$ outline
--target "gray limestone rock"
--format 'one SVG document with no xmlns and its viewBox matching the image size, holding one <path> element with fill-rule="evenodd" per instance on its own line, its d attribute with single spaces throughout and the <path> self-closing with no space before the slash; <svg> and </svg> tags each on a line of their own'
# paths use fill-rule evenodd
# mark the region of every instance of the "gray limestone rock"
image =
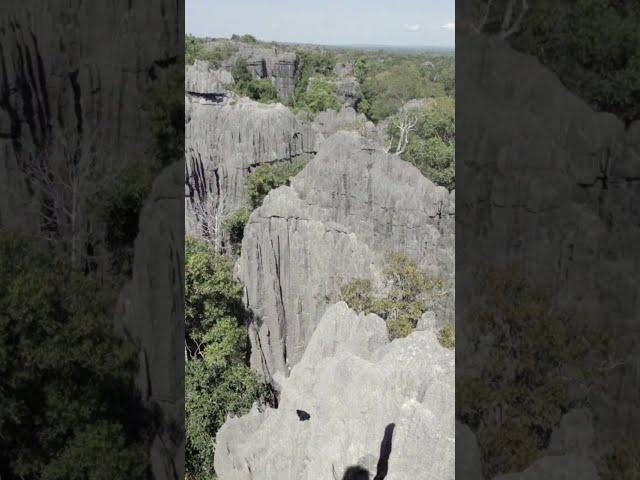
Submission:
<svg viewBox="0 0 640 480">
<path fill-rule="evenodd" d="M 593 462 L 586 457 L 574 454 L 554 456 L 549 456 L 541 458 L 523 472 L 500 475 L 494 478 L 494 480 L 567 480 L 571 479 L 592 480 L 598 480 L 598 476 L 597 469 Z"/>
<path fill-rule="evenodd" d="M 637 206 L 640 195 L 637 180 L 640 176 L 640 123 L 626 125 L 613 115 L 595 111 L 580 98 L 568 90 L 556 76 L 533 57 L 516 52 L 499 39 L 474 35 L 461 38 L 461 45 L 471 61 L 462 63 L 457 75 L 462 82 L 457 91 L 457 102 L 468 106 L 457 116 L 458 132 L 456 157 L 458 173 L 457 187 L 462 193 L 460 219 L 468 233 L 457 238 L 457 256 L 462 259 L 455 279 L 461 292 L 466 292 L 461 306 L 472 305 L 477 272 L 464 270 L 464 265 L 515 266 L 527 277 L 535 278 L 553 297 L 557 307 L 578 308 L 580 320 L 592 326 L 598 326 L 616 339 L 615 352 L 625 364 L 606 373 L 602 391 L 607 394 L 593 401 L 591 407 L 601 429 L 597 435 L 606 446 L 607 428 L 614 439 L 623 428 L 632 433 L 640 429 L 639 393 L 640 365 L 632 360 L 634 349 L 637 355 L 640 296 L 637 289 L 640 258 L 640 215 Z M 459 310 L 455 313 L 463 318 L 471 312 Z M 474 335 L 459 328 L 458 335 Z M 513 115 L 514 111 L 527 113 Z"/>
<path fill-rule="evenodd" d="M 277 47 L 266 47 L 249 45 L 249 44 L 238 43 L 239 50 L 228 59 L 224 64 L 225 69 L 230 70 L 238 59 L 242 58 L 246 61 L 250 71 L 258 78 L 271 80 L 277 91 L 279 100 L 285 101 L 292 98 L 295 88 L 296 79 L 298 75 L 298 59 L 296 53 Z"/>
<path fill-rule="evenodd" d="M 373 123 L 368 120 L 364 114 L 358 114 L 352 107 L 344 106 L 339 112 L 331 109 L 317 113 L 313 121 L 313 127 L 325 137 L 327 137 L 341 130 L 350 130 L 359 132 L 362 136 L 375 136 L 375 127 Z"/>
<path fill-rule="evenodd" d="M 454 373 L 454 353 L 440 346 L 434 335 L 428 332 L 417 332 L 406 338 L 389 343 L 384 321 L 375 315 L 358 315 L 341 302 L 328 309 L 319 324 L 304 355 L 284 383 L 279 408 L 261 410 L 256 407 L 248 414 L 239 418 L 229 418 L 218 433 L 214 460 L 217 474 L 224 480 L 300 480 L 339 480 L 347 467 L 360 464 L 374 474 L 385 432 L 390 451 L 387 480 L 400 480 L 424 478 L 453 479 L 455 466 Z M 301 422 L 295 410 L 307 412 L 309 419 Z"/>
<path fill-rule="evenodd" d="M 215 235 L 215 231 L 223 217 L 247 204 L 244 186 L 246 175 L 260 164 L 289 161 L 314 154 L 317 148 L 316 132 L 309 126 L 298 121 L 291 111 L 281 104 L 264 104 L 247 99 L 234 98 L 222 105 L 210 102 L 203 102 L 188 95 L 186 99 L 186 120 L 185 143 L 186 167 L 186 202 L 185 206 L 186 232 L 193 234 L 202 234 L 206 225 L 210 235 Z"/>
<path fill-rule="evenodd" d="M 212 70 L 207 61 L 196 60 L 193 65 L 188 65 L 185 70 L 185 92 L 191 96 L 212 97 L 211 98 L 228 96 L 228 91 L 232 89 L 234 82 L 233 76 L 227 70 Z"/>
<path fill-rule="evenodd" d="M 565 453 L 569 452 L 584 455 L 589 455 L 593 446 L 595 432 L 594 431 L 592 413 L 586 408 L 572 410 L 563 416 L 559 426 L 553 431 L 548 450 L 551 453 Z"/>
<path fill-rule="evenodd" d="M 253 212 L 245 229 L 237 274 L 245 286 L 246 304 L 253 314 L 250 330 L 252 345 L 252 365 L 270 378 L 277 372 L 286 376 L 302 355 L 319 319 L 328 305 L 338 300 L 340 287 L 355 277 L 368 277 L 379 283 L 379 272 L 389 251 L 403 250 L 430 273 L 449 281 L 449 293 L 431 307 L 449 321 L 453 320 L 454 230 L 454 194 L 424 178 L 415 167 L 372 146 L 356 133 L 340 132 L 325 141 L 315 158 L 292 180 L 290 187 L 282 187 L 270 193 L 259 208 Z"/>
<path fill-rule="evenodd" d="M 179 479 L 179 472 L 184 471 L 184 438 L 176 438 L 175 432 L 181 430 L 184 423 L 184 370 L 182 353 L 184 349 L 184 311 L 182 282 L 184 265 L 184 233 L 178 220 L 182 218 L 183 199 L 180 194 L 184 178 L 182 162 L 178 162 L 163 171 L 156 180 L 151 193 L 140 215 L 139 234 L 136 238 L 131 278 L 121 292 L 114 317 L 117 331 L 134 343 L 139 351 L 139 365 L 136 384 L 146 405 L 160 411 L 163 416 L 163 422 L 151 445 L 151 462 L 154 479 Z"/>
<path fill-rule="evenodd" d="M 477 440 L 474 434 L 468 426 L 456 421 L 456 428 L 455 432 L 456 444 L 456 480 L 483 480 L 482 472 L 481 455 Z"/>
</svg>

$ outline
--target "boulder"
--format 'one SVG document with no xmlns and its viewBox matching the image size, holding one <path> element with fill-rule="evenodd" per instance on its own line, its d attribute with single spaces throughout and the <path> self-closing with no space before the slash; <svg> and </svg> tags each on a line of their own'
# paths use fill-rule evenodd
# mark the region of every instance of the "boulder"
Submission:
<svg viewBox="0 0 640 480">
<path fill-rule="evenodd" d="M 303 357 L 284 384 L 278 409 L 255 407 L 244 417 L 229 418 L 218 433 L 214 460 L 217 475 L 226 480 L 295 479 L 339 480 L 347 468 L 360 465 L 374 475 L 378 465 L 388 464 L 387 480 L 401 480 L 423 478 L 453 479 L 455 467 L 454 370 L 454 353 L 440 346 L 434 335 L 428 332 L 416 332 L 406 338 L 389 343 L 384 321 L 375 315 L 356 314 L 341 302 L 328 309 L 319 324 Z"/>
<path fill-rule="evenodd" d="M 379 274 L 388 252 L 402 250 L 428 271 L 450 283 L 449 293 L 431 306 L 434 312 L 453 322 L 454 228 L 454 194 L 428 180 L 413 166 L 380 150 L 353 132 L 339 132 L 325 141 L 315 158 L 291 181 L 291 185 L 271 192 L 260 207 L 253 212 L 245 229 L 237 274 L 245 287 L 245 302 L 253 317 L 251 321 L 252 365 L 270 378 L 277 371 L 286 376 L 301 357 L 317 323 L 327 306 L 338 299 L 340 287 L 355 277 L 366 277 L 378 282 Z"/>
</svg>

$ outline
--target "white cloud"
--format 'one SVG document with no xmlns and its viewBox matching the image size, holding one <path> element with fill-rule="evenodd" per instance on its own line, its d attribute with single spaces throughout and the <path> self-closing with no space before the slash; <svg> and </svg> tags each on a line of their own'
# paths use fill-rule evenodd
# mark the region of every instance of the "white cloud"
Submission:
<svg viewBox="0 0 640 480">
<path fill-rule="evenodd" d="M 446 30 L 455 30 L 455 23 L 453 22 L 448 22 L 448 23 L 444 25 L 443 24 L 441 28 L 442 28 Z"/>
<path fill-rule="evenodd" d="M 406 25 L 405 28 L 407 31 L 416 32 L 420 30 L 421 28 L 421 26 L 417 24 L 413 25 Z"/>
</svg>

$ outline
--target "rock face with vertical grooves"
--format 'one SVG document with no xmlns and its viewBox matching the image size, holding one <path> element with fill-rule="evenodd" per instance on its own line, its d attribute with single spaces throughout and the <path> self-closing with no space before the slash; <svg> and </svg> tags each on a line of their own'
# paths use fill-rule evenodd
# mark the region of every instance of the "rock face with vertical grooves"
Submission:
<svg viewBox="0 0 640 480">
<path fill-rule="evenodd" d="M 291 182 L 291 187 L 282 187 L 270 193 L 261 207 L 254 211 L 245 229 L 238 274 L 245 286 L 247 306 L 253 314 L 250 326 L 252 349 L 252 365 L 270 378 L 277 372 L 285 376 L 300 359 L 313 332 L 326 307 L 337 300 L 341 286 L 356 277 L 372 278 L 376 282 L 388 251 L 404 251 L 429 272 L 450 282 L 449 294 L 433 305 L 434 312 L 449 321 L 453 321 L 454 227 L 454 194 L 430 182 L 413 166 L 372 146 L 356 133 L 339 132 L 324 143 L 316 157 Z"/>
<path fill-rule="evenodd" d="M 630 434 L 640 429 L 640 363 L 636 360 L 640 345 L 638 277 L 640 230 L 640 215 L 637 207 L 640 197 L 640 121 L 626 125 L 612 114 L 597 112 L 565 87 L 556 75 L 531 56 L 515 52 L 503 40 L 474 35 L 460 40 L 470 62 L 462 62 L 458 75 L 462 83 L 458 89 L 457 102 L 470 107 L 461 110 L 456 119 L 458 127 L 457 147 L 459 203 L 459 220 L 464 226 L 466 234 L 457 238 L 457 253 L 461 263 L 455 281 L 466 297 L 458 303 L 462 307 L 472 304 L 477 271 L 464 270 L 466 265 L 514 266 L 552 293 L 555 304 L 577 311 L 580 321 L 602 328 L 617 340 L 616 353 L 624 364 L 606 373 L 603 397 L 591 402 L 595 417 L 599 419 L 597 438 L 605 446 L 627 428 Z M 456 332 L 461 340 L 474 334 L 460 329 Z M 469 312 L 458 309 L 456 314 L 464 318 Z"/>
<path fill-rule="evenodd" d="M 224 101 L 224 98 L 229 95 L 229 91 L 233 88 L 234 80 L 230 72 L 220 69 L 215 71 L 209 67 L 209 62 L 196 60 L 193 65 L 187 66 L 185 70 L 185 92 L 192 97 L 199 97 L 210 100 L 217 103 Z"/>
<path fill-rule="evenodd" d="M 163 422 L 153 441 L 151 452 L 152 469 L 156 479 L 178 479 L 184 468 L 184 438 L 177 438 L 172 428 L 183 424 L 184 412 L 184 360 L 182 354 L 184 347 L 184 310 L 182 281 L 184 272 L 184 231 L 181 225 L 183 204 L 180 193 L 183 180 L 183 162 L 176 162 L 161 173 L 156 180 L 152 191 L 140 215 L 139 234 L 136 239 L 131 278 L 121 292 L 115 315 L 116 329 L 137 346 L 139 353 L 139 366 L 136 384 L 144 402 L 149 405 L 159 409 L 163 416 Z"/>
<path fill-rule="evenodd" d="M 286 101 L 292 98 L 294 93 L 299 64 L 297 56 L 294 52 L 284 50 L 277 47 L 267 48 L 269 47 L 254 46 L 242 43 L 235 43 L 240 49 L 226 61 L 224 65 L 227 69 L 231 69 L 237 60 L 241 58 L 245 60 L 249 69 L 256 78 L 269 79 L 275 87 L 280 100 Z"/>
<path fill-rule="evenodd" d="M 228 419 L 216 436 L 215 469 L 220 478 L 227 480 L 329 480 L 340 479 L 347 466 L 361 465 L 373 474 L 386 463 L 387 480 L 400 480 L 426 478 L 453 479 L 455 467 L 454 372 L 454 353 L 441 346 L 431 332 L 416 332 L 406 338 L 389 343 L 384 321 L 375 315 L 358 315 L 341 302 L 327 309 L 312 337 L 304 355 L 284 384 L 279 409 L 254 410 L 242 417 Z M 306 413 L 302 422 L 297 410 Z"/>
<path fill-rule="evenodd" d="M 169 2 L 161 7 L 157 2 L 132 2 L 125 0 L 98 3 L 73 0 L 63 3 L 26 0 L 22 2 L 3 2 L 0 17 L 0 191 L 13 193 L 0 196 L 0 222 L 3 226 L 37 230 L 39 226 L 39 199 L 33 197 L 26 181 L 20 181 L 21 173 L 25 168 L 44 159 L 60 158 L 67 147 L 77 145 L 79 153 L 99 152 L 94 169 L 100 176 L 144 158 L 148 148 L 147 131 L 140 113 L 149 86 L 171 66 L 177 64 L 182 51 L 175 51 L 175 45 L 182 45 L 180 29 L 174 22 L 182 18 L 184 13 L 177 2 Z M 135 37 L 144 38 L 135 49 L 130 48 Z M 66 139 L 67 146 L 63 147 L 61 138 Z M 21 211 L 20 216 L 11 213 Z"/>
<path fill-rule="evenodd" d="M 186 129 L 185 133 L 186 167 L 186 217 L 187 233 L 200 234 L 203 220 L 198 213 L 205 209 L 209 215 L 224 216 L 245 205 L 246 201 L 244 186 L 246 175 L 261 164 L 288 161 L 311 156 L 316 152 L 316 133 L 311 127 L 298 121 L 291 111 L 281 104 L 264 104 L 244 98 L 232 98 L 222 103 L 186 95 Z"/>
</svg>

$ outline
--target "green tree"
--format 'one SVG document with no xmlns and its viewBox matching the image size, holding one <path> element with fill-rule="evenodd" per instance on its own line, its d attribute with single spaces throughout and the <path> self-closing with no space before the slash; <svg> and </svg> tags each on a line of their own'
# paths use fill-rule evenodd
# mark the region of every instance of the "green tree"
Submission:
<svg viewBox="0 0 640 480">
<path fill-rule="evenodd" d="M 216 434 L 229 414 L 241 415 L 247 412 L 254 402 L 263 403 L 268 400 L 268 390 L 264 381 L 247 366 L 248 342 L 246 329 L 243 324 L 242 293 L 241 284 L 233 278 L 231 261 L 205 242 L 188 236 L 186 242 L 185 285 L 185 315 L 187 360 L 186 367 L 186 430 L 187 434 L 186 453 L 187 479 L 212 478 L 215 474 L 213 464 Z"/>
<path fill-rule="evenodd" d="M 414 330 L 420 317 L 426 310 L 429 302 L 435 293 L 441 291 L 444 287 L 442 280 L 430 276 L 422 269 L 404 252 L 392 252 L 387 257 L 385 267 L 383 271 L 384 279 L 384 284 L 381 295 L 375 295 L 371 281 L 367 279 L 357 278 L 341 287 L 341 297 L 351 308 L 367 313 L 375 313 L 386 321 L 389 334 L 392 339 L 406 337 Z"/>
<path fill-rule="evenodd" d="M 203 46 L 201 40 L 191 34 L 185 34 L 185 60 L 186 64 L 191 65 L 199 58 L 203 50 Z"/>
<path fill-rule="evenodd" d="M 637 80 L 640 76 L 640 31 L 637 27 L 640 22 L 640 3 L 627 0 L 540 0 L 523 8 L 523 2 L 517 2 L 511 16 L 511 27 L 522 12 L 523 18 L 518 27 L 505 29 L 511 33 L 506 37 L 514 48 L 533 55 L 555 72 L 567 87 L 586 101 L 596 110 L 612 112 L 628 123 L 640 117 L 640 86 Z M 486 0 L 476 0 L 476 19 L 487 19 L 481 26 L 486 33 L 505 35 L 504 20 L 507 16 L 508 2 L 504 0 L 493 2 Z"/>
<path fill-rule="evenodd" d="M 234 64 L 231 72 L 235 82 L 239 86 L 246 86 L 254 77 L 250 70 L 249 70 L 247 62 L 244 58 L 238 58 Z"/>
<path fill-rule="evenodd" d="M 295 106 L 296 109 L 304 110 L 314 114 L 329 109 L 340 110 L 340 103 L 336 94 L 336 88 L 334 84 L 325 78 L 316 78 L 309 89 L 298 97 Z"/>
<path fill-rule="evenodd" d="M 261 205 L 264 198 L 271 190 L 283 185 L 287 185 L 291 177 L 297 175 L 306 165 L 306 161 L 302 160 L 288 162 L 280 162 L 272 164 L 265 164 L 261 165 L 248 175 L 245 181 L 245 190 L 252 208 L 256 208 Z"/>
<path fill-rule="evenodd" d="M 239 249 L 243 238 L 244 229 L 249 219 L 251 212 L 249 208 L 244 207 L 237 210 L 224 219 L 223 224 L 223 228 L 229 239 L 234 254 L 239 253 Z"/>
<path fill-rule="evenodd" d="M 465 325 L 466 337 L 474 340 L 470 348 L 479 348 L 482 341 L 487 360 L 480 366 L 480 374 L 461 376 L 457 379 L 456 394 L 457 416 L 476 432 L 483 460 L 483 466 L 487 479 L 499 474 L 520 471 L 527 467 L 547 447 L 552 430 L 570 408 L 584 405 L 587 399 L 583 394 L 602 374 L 603 363 L 610 355 L 610 341 L 598 331 L 580 324 L 571 314 L 554 309 L 547 294 L 530 286 L 524 276 L 514 269 L 490 271 L 479 294 L 483 300 Z"/>
<path fill-rule="evenodd" d="M 407 139 L 408 143 L 401 157 L 418 167 L 425 176 L 437 184 L 451 189 L 455 187 L 455 107 L 454 100 L 449 97 L 440 97 L 435 99 L 430 99 L 424 109 L 416 109 L 411 112 L 417 120 L 414 130 L 410 132 Z M 397 143 L 400 132 L 395 123 L 391 122 L 389 129 L 389 134 L 393 144 Z"/>
<path fill-rule="evenodd" d="M 411 99 L 436 97 L 445 96 L 444 88 L 442 84 L 431 81 L 414 61 L 397 64 L 374 75 L 365 79 L 362 85 L 362 94 L 366 100 L 367 110 L 361 107 L 364 113 L 374 121 L 378 121 L 397 113 L 403 105 Z"/>
<path fill-rule="evenodd" d="M 70 268 L 65 258 L 53 246 L 22 235 L 0 233 L 0 374 L 3 380 L 0 392 L 0 474 L 3 478 L 44 479 L 142 479 L 147 477 L 146 441 L 151 433 L 142 428 L 148 419 L 135 392 L 134 377 L 137 366 L 137 351 L 133 345 L 114 335 L 111 315 L 116 294 L 96 283 L 93 279 Z"/>
</svg>

